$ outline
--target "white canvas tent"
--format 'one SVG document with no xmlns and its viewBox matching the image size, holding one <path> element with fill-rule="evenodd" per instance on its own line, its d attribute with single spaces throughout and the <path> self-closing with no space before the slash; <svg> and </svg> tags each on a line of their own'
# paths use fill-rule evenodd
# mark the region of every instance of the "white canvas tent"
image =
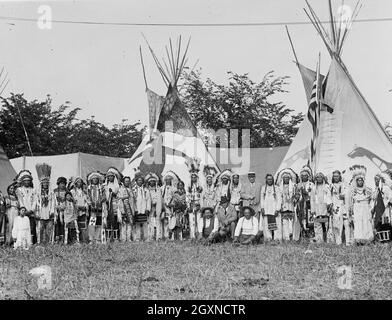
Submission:
<svg viewBox="0 0 392 320">
<path fill-rule="evenodd" d="M 327 33 L 319 19 L 310 6 L 308 15 L 327 47 L 332 59 L 328 74 L 324 84 L 324 103 L 333 109 L 332 113 L 324 108 L 321 109 L 318 141 L 316 157 L 316 170 L 324 173 L 330 176 L 333 170 L 337 169 L 343 171 L 346 180 L 350 178 L 349 169 L 354 163 L 367 166 L 367 180 L 372 179 L 375 173 L 381 171 L 392 168 L 392 144 L 382 125 L 355 84 L 341 58 L 342 47 L 353 20 L 347 20 L 344 24 L 334 17 L 331 1 L 330 2 L 331 32 Z M 309 148 L 312 135 L 312 127 L 306 118 L 302 124 L 279 169 L 290 167 L 297 172 L 308 162 L 310 154 Z M 315 73 L 299 65 L 300 72 L 304 83 L 305 89 L 309 94 L 311 86 L 309 79 L 313 78 L 315 82 Z M 353 18 L 357 15 L 358 5 L 354 11 Z"/>
<path fill-rule="evenodd" d="M 0 191 L 4 194 L 6 194 L 6 190 L 7 188 L 13 181 L 16 176 L 16 171 L 15 171 L 2 146 L 0 146 Z"/>
<path fill-rule="evenodd" d="M 200 174 L 206 165 L 216 168 L 219 173 L 219 168 L 211 155 L 208 151 L 200 135 L 185 109 L 179 97 L 177 86 L 180 77 L 186 62 L 186 55 L 189 44 L 189 40 L 184 53 L 181 53 L 181 36 L 177 44 L 177 50 L 174 50 L 170 40 L 170 49 L 166 48 L 168 60 L 167 63 L 163 61 L 164 69 L 149 45 L 149 48 L 158 69 L 168 89 L 166 97 L 159 96 L 149 89 L 146 81 L 146 89 L 149 106 L 150 124 L 150 129 L 152 133 L 147 134 L 136 152 L 128 162 L 123 172 L 124 175 L 129 175 L 134 176 L 136 172 L 140 172 L 144 175 L 152 171 L 160 177 L 170 170 L 174 171 L 185 184 L 189 183 L 190 175 L 185 162 L 195 157 L 201 159 L 200 168 Z"/>
<path fill-rule="evenodd" d="M 20 157 L 9 160 L 5 155 L 0 147 L 0 155 L 3 154 L 0 158 L 0 183 L 1 189 L 4 193 L 6 188 L 12 181 L 20 170 L 25 169 L 30 170 L 33 175 L 34 182 L 37 183 L 38 179 L 35 165 L 39 163 L 46 163 L 52 166 L 51 182 L 55 184 L 58 177 L 63 176 L 67 178 L 81 175 L 84 179 L 89 172 L 96 170 L 106 172 L 108 168 L 113 166 L 122 172 L 131 159 L 104 156 L 82 153 L 76 153 L 60 155 L 44 156 L 28 156 Z M 288 147 L 277 147 L 275 148 L 237 148 L 229 149 L 211 148 L 209 153 L 222 170 L 229 169 L 241 175 L 242 179 L 246 180 L 248 171 L 255 171 L 257 181 L 264 182 L 266 173 L 275 173 L 278 166 L 286 154 Z M 177 170 L 182 168 L 174 168 Z"/>
</svg>

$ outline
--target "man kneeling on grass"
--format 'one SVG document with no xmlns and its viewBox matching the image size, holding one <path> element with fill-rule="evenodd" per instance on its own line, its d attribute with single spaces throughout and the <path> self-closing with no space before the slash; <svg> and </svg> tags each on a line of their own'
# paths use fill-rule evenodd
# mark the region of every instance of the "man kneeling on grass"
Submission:
<svg viewBox="0 0 392 320">
<path fill-rule="evenodd" d="M 201 210 L 201 217 L 198 222 L 198 236 L 197 240 L 204 244 L 211 244 L 216 239 L 219 234 L 218 233 L 219 222 L 217 216 L 213 214 L 214 210 L 212 207 L 206 207 Z"/>
<path fill-rule="evenodd" d="M 237 224 L 235 231 L 234 244 L 240 244 L 247 245 L 255 242 L 258 231 L 258 220 L 254 216 L 254 210 L 250 207 L 243 207 L 243 217 L 240 218 Z"/>
<path fill-rule="evenodd" d="M 234 206 L 230 202 L 230 198 L 225 196 L 221 197 L 220 205 L 217 208 L 216 215 L 218 219 L 219 225 L 217 241 L 224 241 L 229 240 L 229 241 L 233 240 L 236 226 L 237 216 L 237 212 Z"/>
</svg>

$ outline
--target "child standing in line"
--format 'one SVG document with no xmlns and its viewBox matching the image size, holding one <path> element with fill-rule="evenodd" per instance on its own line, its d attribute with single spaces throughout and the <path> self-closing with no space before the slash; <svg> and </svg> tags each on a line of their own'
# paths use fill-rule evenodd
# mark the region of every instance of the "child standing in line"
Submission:
<svg viewBox="0 0 392 320">
<path fill-rule="evenodd" d="M 30 222 L 29 218 L 25 215 L 26 211 L 26 207 L 21 207 L 19 211 L 19 215 L 15 218 L 12 231 L 12 238 L 14 238 L 14 249 L 16 249 L 20 247 L 26 250 L 28 250 L 32 243 L 31 235 Z"/>
<path fill-rule="evenodd" d="M 76 232 L 76 242 L 79 243 L 79 230 L 77 220 L 78 217 L 75 203 L 71 192 L 67 191 L 66 196 L 65 204 L 64 217 L 65 231 L 64 240 L 64 244 L 67 244 L 69 239 L 70 241 L 68 242 L 74 242 L 72 231 L 75 230 Z M 71 231 L 72 233 L 69 232 Z"/>
</svg>

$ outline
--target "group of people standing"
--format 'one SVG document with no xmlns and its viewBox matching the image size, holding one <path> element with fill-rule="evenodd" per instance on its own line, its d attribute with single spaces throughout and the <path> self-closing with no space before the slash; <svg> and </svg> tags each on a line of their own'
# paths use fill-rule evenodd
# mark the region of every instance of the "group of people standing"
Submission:
<svg viewBox="0 0 392 320">
<path fill-rule="evenodd" d="M 123 175 L 113 166 L 104 174 L 97 171 L 88 174 L 85 181 L 82 177 L 71 178 L 59 177 L 55 187 L 51 187 L 51 167 L 45 163 L 36 166 L 39 182 L 34 189 L 32 174 L 27 170 L 22 170 L 7 190 L 7 196 L 0 195 L 0 244 L 13 244 L 15 248 L 22 247 L 26 249 L 32 244 L 65 243 L 105 243 L 109 241 L 140 241 L 193 239 L 208 244 L 224 241 L 232 241 L 237 244 L 248 244 L 263 241 L 297 241 L 304 237 L 316 242 L 327 242 L 341 244 L 365 243 L 373 240 L 377 232 L 390 232 L 392 198 L 391 177 L 387 171 L 376 175 L 374 191 L 365 184 L 366 168 L 362 166 L 351 167 L 352 180 L 346 183 L 342 181 L 342 173 L 334 170 L 330 184 L 324 174 L 318 173 L 313 176 L 311 169 L 305 166 L 298 175 L 290 168 L 280 171 L 277 175 L 267 174 L 264 186 L 256 181 L 256 174 L 250 171 L 246 180 L 241 182 L 240 176 L 228 169 L 218 174 L 216 168 L 207 166 L 200 173 L 200 159 L 194 158 L 186 162 L 190 175 L 190 182 L 187 187 L 174 171 L 165 172 L 161 178 L 152 172 L 145 175 L 137 172 L 133 179 Z"/>
</svg>

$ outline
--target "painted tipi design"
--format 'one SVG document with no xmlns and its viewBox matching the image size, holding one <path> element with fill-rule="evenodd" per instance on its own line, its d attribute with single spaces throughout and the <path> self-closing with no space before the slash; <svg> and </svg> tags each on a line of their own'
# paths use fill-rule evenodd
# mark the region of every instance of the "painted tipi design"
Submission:
<svg viewBox="0 0 392 320">
<path fill-rule="evenodd" d="M 187 184 L 190 178 L 186 162 L 194 158 L 199 158 L 201 162 L 201 172 L 205 165 L 214 167 L 219 171 L 217 164 L 207 149 L 200 135 L 180 100 L 177 85 L 187 60 L 186 55 L 188 50 L 189 40 L 183 55 L 181 52 L 181 36 L 177 45 L 177 50 L 173 50 L 172 45 L 170 40 L 170 50 L 166 48 L 168 55 L 168 62 L 163 61 L 164 68 L 149 45 L 149 48 L 158 69 L 168 89 L 166 97 L 160 96 L 149 89 L 146 83 L 146 89 L 149 106 L 150 132 L 145 135 L 141 144 L 133 156 L 129 159 L 128 164 L 122 174 L 133 176 L 137 172 L 144 174 L 151 172 L 161 176 L 170 171 L 176 172 L 180 179 Z"/>
<path fill-rule="evenodd" d="M 348 32 L 359 10 L 357 5 L 351 18 L 344 21 L 333 16 L 332 2 L 329 0 L 329 6 L 331 21 L 331 30 L 328 34 L 321 22 L 309 4 L 308 15 L 326 45 L 332 59 L 327 77 L 323 84 L 323 104 L 327 105 L 333 109 L 332 113 L 325 108 L 321 108 L 320 115 L 319 134 L 316 171 L 324 172 L 329 177 L 335 169 L 342 170 L 349 179 L 349 167 L 355 164 L 367 166 L 367 178 L 372 179 L 375 173 L 392 167 L 392 144 L 382 125 L 354 82 L 341 58 L 342 47 Z M 309 161 L 309 147 L 312 128 L 309 122 L 306 118 L 302 124 L 279 169 L 290 167 L 299 173 L 301 167 Z M 315 72 L 302 66 L 298 65 L 304 84 L 308 100 L 310 90 L 316 76 Z"/>
</svg>

